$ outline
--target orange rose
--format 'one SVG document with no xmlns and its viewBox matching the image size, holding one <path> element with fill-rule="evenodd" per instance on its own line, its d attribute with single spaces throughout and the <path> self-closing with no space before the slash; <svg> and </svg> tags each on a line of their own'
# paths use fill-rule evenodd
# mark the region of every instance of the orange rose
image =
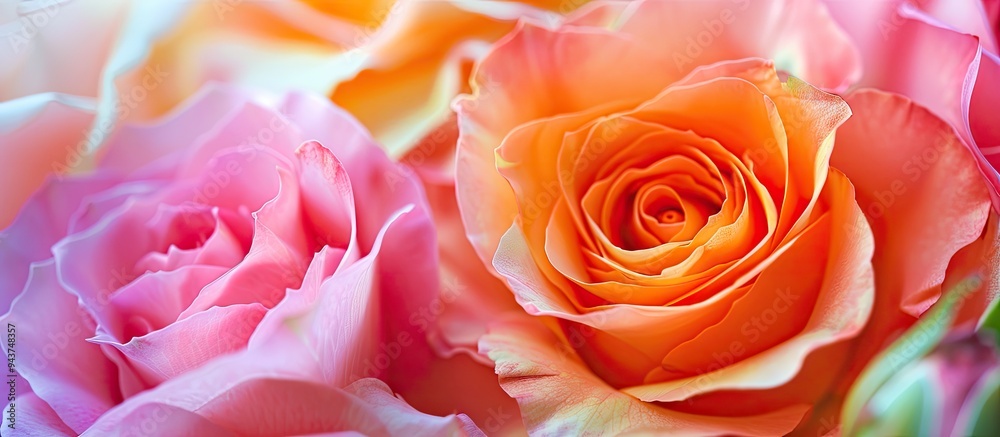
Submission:
<svg viewBox="0 0 1000 437">
<path fill-rule="evenodd" d="M 207 2 L 156 2 L 134 6 L 122 38 L 132 43 L 119 46 L 108 60 L 102 86 L 102 121 L 145 120 L 165 113 L 209 81 L 225 81 L 276 90 L 296 89 L 326 94 L 362 121 L 391 154 L 398 158 L 450 116 L 449 102 L 464 89 L 472 63 L 481 57 L 490 44 L 509 32 L 520 17 L 546 18 L 586 2 L 582 0 L 565 1 L 535 0 L 487 2 L 400 0 L 353 0 L 349 1 L 297 0 L 259 2 L 239 0 L 215 0 Z M 150 68 L 170 76 L 168 80 L 152 88 L 143 83 Z M 116 112 L 114 104 L 127 107 Z M 130 93 L 139 88 L 137 96 Z"/>
<path fill-rule="evenodd" d="M 820 6 L 805 2 L 648 2 L 598 4 L 556 31 L 526 23 L 495 47 L 477 68 L 472 95 L 456 102 L 460 131 L 457 173 L 458 200 L 468 236 L 481 257 L 505 280 L 522 308 L 539 318 L 508 317 L 497 320 L 478 345 L 495 363 L 503 388 L 519 403 L 529 434 L 663 432 L 694 435 L 824 433 L 835 428 L 844 391 L 867 360 L 939 298 L 942 284 L 982 261 L 966 253 L 996 243 L 989 192 L 967 148 L 948 124 L 901 96 L 863 89 L 842 97 L 822 91 L 843 91 L 857 76 L 857 52 Z M 987 298 L 978 296 L 969 307 L 984 307 Z M 986 270 L 996 272 L 997 261 L 990 257 Z"/>
</svg>

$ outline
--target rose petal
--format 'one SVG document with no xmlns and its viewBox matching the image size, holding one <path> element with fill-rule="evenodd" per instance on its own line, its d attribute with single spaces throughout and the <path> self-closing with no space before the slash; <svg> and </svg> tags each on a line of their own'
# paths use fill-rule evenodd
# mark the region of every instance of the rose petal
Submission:
<svg viewBox="0 0 1000 437">
<path fill-rule="evenodd" d="M 893 333 L 907 328 L 935 302 L 939 300 L 949 261 L 963 248 L 981 237 L 991 206 L 990 193 L 973 157 L 953 128 L 928 110 L 901 96 L 872 90 L 860 90 L 847 97 L 856 115 L 838 130 L 832 165 L 844 171 L 857 189 L 856 200 L 870 221 L 877 251 L 873 260 L 877 293 L 871 321 L 862 334 L 862 338 L 883 339 L 892 338 Z M 850 372 L 857 374 L 870 357 L 888 345 L 883 341 L 859 342 L 855 350 L 856 363 Z"/>
<path fill-rule="evenodd" d="M 664 383 L 630 388 L 625 391 L 647 401 L 673 401 L 717 389 L 771 388 L 786 383 L 798 374 L 807 355 L 823 346 L 854 337 L 867 323 L 875 293 L 870 262 L 874 246 L 860 210 L 852 203 L 837 202 L 838 198 L 853 198 L 851 183 L 840 173 L 833 171 L 824 192 L 824 201 L 832 204 L 829 215 L 821 218 L 808 228 L 776 258 L 765 264 L 753 287 L 744 298 L 735 302 L 729 314 L 717 324 L 706 329 L 698 336 L 670 352 L 663 360 L 664 371 L 651 373 L 650 377 L 659 378 L 673 374 L 690 375 Z M 717 356 L 706 352 L 705 345 L 729 345 L 739 343 L 745 358 L 722 368 Z M 799 271 L 801 261 L 825 252 L 819 259 L 812 259 L 808 264 L 820 267 L 809 273 Z M 796 277 L 794 282 L 788 283 L 788 277 Z M 790 310 L 788 317 L 781 315 Z"/>
<path fill-rule="evenodd" d="M 86 149 L 85 133 L 93 117 L 93 101 L 66 95 L 46 93 L 0 102 L 0 132 L 4 137 L 4 144 L 0 149 L 0 182 L 6 187 L 0 199 L 0 230 L 12 223 L 18 213 L 34 191 L 40 187 L 47 176 L 54 173 L 67 173 L 79 166 L 83 159 L 81 155 Z M 81 151 L 80 144 L 84 145 Z"/>
<path fill-rule="evenodd" d="M 1000 99 L 1000 93 L 994 85 L 1000 72 L 996 54 L 985 52 L 977 37 L 956 31 L 926 12 L 907 2 L 828 1 L 827 5 L 861 50 L 866 74 L 859 85 L 904 95 L 950 123 L 964 141 L 975 149 L 981 149 L 986 158 L 978 156 L 983 173 L 992 183 L 994 202 L 999 199 L 1000 176 L 995 169 L 995 152 L 999 136 L 991 126 L 996 124 L 988 121 L 992 109 Z M 946 10 L 958 12 L 963 6 L 934 7 L 934 2 L 921 2 L 937 13 Z"/>
<path fill-rule="evenodd" d="M 55 243 L 64 237 L 82 200 L 90 194 L 104 190 L 120 182 L 117 177 L 104 175 L 69 181 L 53 178 L 30 199 L 12 225 L 0 232 L 0 303 L 0 308 L 9 309 L 12 301 L 23 289 L 28 277 L 31 263 L 48 259 L 52 256 L 50 249 Z"/>
<path fill-rule="evenodd" d="M 847 96 L 856 115 L 839 130 L 832 165 L 844 171 L 857 188 L 858 202 L 871 221 L 879 253 L 875 258 L 879 287 L 880 308 L 898 307 L 910 315 L 918 316 L 937 298 L 948 261 L 954 253 L 980 236 L 987 218 L 990 201 L 985 184 L 975 165 L 975 161 L 951 127 L 928 111 L 904 97 L 872 90 L 862 90 Z M 936 203 L 926 199 L 937 199 L 942 192 L 952 193 Z M 912 247 L 923 247 L 919 252 Z"/>
<path fill-rule="evenodd" d="M 250 337 L 267 310 L 262 304 L 240 304 L 221 307 L 214 307 L 175 322 L 163 328 L 144 335 L 131 338 L 124 344 L 101 334 L 89 341 L 114 346 L 128 359 L 140 378 L 151 387 L 198 367 L 213 358 L 245 348 Z M 124 372 L 130 371 L 129 367 L 119 369 Z"/>
<path fill-rule="evenodd" d="M 281 300 L 286 289 L 298 287 L 306 266 L 307 239 L 305 229 L 301 227 L 300 190 L 296 176 L 280 166 L 277 171 L 281 183 L 277 195 L 255 211 L 254 234 L 249 252 L 243 261 L 200 292 L 190 306 L 179 317 L 184 318 L 213 306 L 223 306 L 241 303 L 261 303 L 270 309 Z"/>
<path fill-rule="evenodd" d="M 375 410 L 349 392 L 297 378 L 292 359 L 297 355 L 286 348 L 280 357 L 261 351 L 251 356 L 246 352 L 220 359 L 131 398 L 108 413 L 83 435 L 101 435 L 140 426 L 145 422 L 159 424 L 172 419 L 174 411 L 192 431 L 199 434 L 223 429 L 235 434 L 292 435 L 351 430 L 367 433 L 388 433 L 387 429 Z M 449 418 L 433 418 L 426 416 L 428 425 L 451 425 Z M 397 416 L 396 421 L 406 423 L 404 418 Z M 309 358 L 299 355 L 300 362 Z"/>
<path fill-rule="evenodd" d="M 174 416 L 169 412 L 184 412 L 185 422 L 194 426 L 198 433 L 211 431 L 219 427 L 238 434 L 288 435 L 353 430 L 369 434 L 396 432 L 419 435 L 441 432 L 457 433 L 461 430 L 476 433 L 470 422 L 465 416 L 431 417 L 408 408 L 396 409 L 398 398 L 392 397 L 384 383 L 365 379 L 341 390 L 318 382 L 322 371 L 311 353 L 298 342 L 270 341 L 262 347 L 218 358 L 201 367 L 173 378 L 154 388 L 132 397 L 103 416 L 83 435 L 100 435 L 141 425 L 145 422 L 162 423 Z M 196 415 L 212 424 L 205 423 L 190 414 Z M 383 414 L 388 411 L 394 411 L 389 417 Z"/>
<path fill-rule="evenodd" d="M 19 435 L 27 437 L 51 437 L 55 436 L 68 437 L 75 435 L 74 431 L 65 425 L 46 402 L 33 393 L 27 391 L 20 385 L 17 400 L 17 416 L 15 427 Z M 9 419 L 5 414 L 2 426 L 8 430 Z"/>
<path fill-rule="evenodd" d="M 729 1 L 661 1 L 651 0 L 639 2 L 620 17 L 620 31 L 637 37 L 643 41 L 668 29 L 676 37 L 656 40 L 662 54 L 671 54 L 677 71 L 683 74 L 700 65 L 752 56 L 774 59 L 779 69 L 801 78 L 823 89 L 841 92 L 861 77 L 860 56 L 845 34 L 817 0 L 799 1 L 784 0 L 763 2 L 745 0 Z"/>
<path fill-rule="evenodd" d="M 56 92 L 82 96 L 96 96 L 104 63 L 108 58 L 118 33 L 124 26 L 131 3 L 126 1 L 114 0 L 97 2 L 87 1 L 63 1 L 6 6 L 0 33 L 5 36 L 6 43 L 0 46 L 0 58 L 5 60 L 0 70 L 0 102 L 36 93 Z M 81 34 L 89 35 L 85 40 L 76 41 Z M 72 134 L 80 133 L 79 129 L 71 129 Z"/>
<path fill-rule="evenodd" d="M 15 300 L 10 311 L 0 319 L 5 324 L 13 324 L 16 328 L 17 372 L 32 385 L 32 392 L 45 402 L 74 432 L 82 432 L 107 410 L 121 401 L 114 366 L 103 354 L 99 346 L 85 341 L 93 332 L 92 322 L 86 319 L 74 295 L 66 292 L 58 282 L 54 261 L 33 263 L 28 282 L 20 296 Z"/>
<path fill-rule="evenodd" d="M 513 397 L 518 400 L 529 434 L 576 434 L 594 429 L 615 433 L 669 433 L 673 435 L 771 435 L 784 434 L 792 430 L 806 411 L 805 406 L 795 406 L 760 416 L 740 417 L 701 416 L 673 411 L 667 408 L 640 401 L 609 386 L 592 374 L 576 356 L 560 348 L 561 342 L 537 320 L 528 318 L 499 322 L 491 328 L 491 332 L 481 340 L 480 349 L 497 362 L 496 371 L 505 390 Z"/>
<path fill-rule="evenodd" d="M 481 62 L 474 76 L 474 95 L 456 101 L 455 109 L 459 116 L 460 137 L 458 148 L 457 184 L 459 203 L 469 237 L 484 262 L 490 259 L 502 234 L 510 225 L 515 214 L 514 199 L 506 181 L 497 174 L 493 150 L 512 129 L 525 122 L 557 114 L 588 110 L 593 114 L 610 113 L 616 108 L 625 109 L 654 94 L 669 81 L 656 75 L 643 75 L 639 80 L 630 72 L 639 70 L 668 71 L 667 63 L 653 51 L 622 36 L 591 30 L 568 28 L 558 31 L 550 31 L 531 24 L 522 23 L 514 32 L 503 39 Z M 520 68 L 517 60 L 527 57 L 541 61 L 527 72 Z M 617 83 L 624 87 L 589 87 L 593 83 Z M 629 65 L 630 69 L 606 69 L 598 65 Z"/>
</svg>

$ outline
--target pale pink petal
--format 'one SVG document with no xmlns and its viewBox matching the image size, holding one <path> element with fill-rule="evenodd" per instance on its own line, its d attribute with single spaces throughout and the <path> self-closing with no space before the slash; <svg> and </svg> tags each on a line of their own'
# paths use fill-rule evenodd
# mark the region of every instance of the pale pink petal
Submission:
<svg viewBox="0 0 1000 437">
<path fill-rule="evenodd" d="M 154 163 L 160 167 L 172 167 L 183 163 L 181 158 L 205 147 L 203 143 L 214 141 L 221 143 L 212 150 L 242 146 L 252 147 L 263 139 L 273 138 L 274 133 L 283 130 L 287 123 L 284 119 L 272 113 L 265 115 L 264 124 L 259 124 L 260 111 L 253 112 L 253 103 L 266 105 L 265 94 L 248 94 L 236 88 L 219 84 L 209 84 L 171 112 L 152 124 L 127 124 L 109 131 L 107 145 L 99 162 L 101 166 L 125 172 L 133 172 Z M 239 117 L 249 117 L 247 124 Z M 271 130 L 263 134 L 264 138 L 258 139 L 261 132 Z M 203 165 L 205 161 L 190 164 Z"/>
<path fill-rule="evenodd" d="M 280 105 L 282 113 L 293 119 L 302 130 L 313 134 L 315 140 L 331 151 L 346 171 L 352 183 L 357 217 L 357 237 L 363 254 L 370 251 L 386 219 L 400 209 L 412 204 L 422 215 L 426 215 L 422 201 L 414 203 L 414 199 L 425 199 L 419 183 L 413 176 L 411 170 L 392 161 L 379 148 L 361 124 L 345 111 L 330 105 L 327 101 L 305 94 L 299 93 L 290 95 Z"/>
<path fill-rule="evenodd" d="M 24 287 L 32 262 L 46 260 L 52 256 L 50 247 L 65 236 L 81 203 L 89 195 L 114 186 L 121 181 L 116 177 L 96 176 L 92 178 L 65 180 L 54 178 L 38 191 L 25 206 L 14 223 L 0 233 L 0 308 L 6 310 L 10 308 L 10 303 Z"/>
<path fill-rule="evenodd" d="M 493 319 L 508 311 L 523 311 L 515 302 L 514 297 L 501 280 L 491 274 L 481 262 L 466 238 L 455 196 L 454 184 L 438 185 L 425 180 L 425 188 L 438 233 L 438 243 L 440 260 L 441 298 L 444 307 L 434 329 L 430 327 L 431 320 L 421 317 L 419 322 L 428 324 L 432 343 L 444 353 L 449 354 L 459 351 L 475 354 L 486 364 L 493 365 L 486 358 L 478 355 L 478 339 L 482 336 Z"/>
<path fill-rule="evenodd" d="M 203 243 L 198 247 L 181 249 L 176 245 L 171 245 L 166 253 L 152 252 L 140 259 L 136 265 L 136 271 L 147 271 L 151 272 L 172 271 L 188 265 L 200 265 L 226 267 L 232 267 L 240 261 L 245 254 L 244 242 L 249 240 L 249 235 L 241 235 L 244 226 L 238 226 L 235 231 L 221 216 L 225 214 L 227 218 L 241 224 L 251 221 L 242 219 L 229 211 L 222 212 L 218 207 L 183 205 L 179 208 L 188 208 L 183 212 L 190 221 L 200 220 L 215 222 L 207 227 L 210 233 Z M 201 210 L 208 210 L 208 218 L 203 214 L 196 214 Z M 203 234 L 198 238 L 204 238 Z"/>
<path fill-rule="evenodd" d="M 307 350 L 293 343 L 275 342 L 264 348 L 246 351 L 216 359 L 197 369 L 179 376 L 129 399 L 106 414 L 83 435 L 102 435 L 138 426 L 145 422 L 164 423 L 176 416 L 192 433 L 209 435 L 222 429 L 240 435 L 295 435 L 354 430 L 367 435 L 428 435 L 477 433 L 466 416 L 432 417 L 404 407 L 401 400 L 394 398 L 384 383 L 367 379 L 341 390 L 318 382 L 312 378 L 320 372 Z"/>
<path fill-rule="evenodd" d="M 295 151 L 299 161 L 299 182 L 302 188 L 302 217 L 313 231 L 315 243 L 358 252 L 356 206 L 350 178 L 339 160 L 326 148 L 316 141 L 311 141 L 303 144 Z M 353 253 L 354 258 L 360 253 Z"/>
<path fill-rule="evenodd" d="M 353 394 L 370 405 L 375 414 L 393 435 L 452 435 L 485 436 L 466 414 L 453 415 L 446 417 L 436 417 L 420 414 L 411 407 L 402 399 L 395 396 L 383 382 L 372 378 L 367 378 L 355 382 L 345 388 L 345 391 Z"/>
<path fill-rule="evenodd" d="M 255 212 L 254 235 L 248 254 L 240 263 L 202 291 L 180 317 L 184 318 L 213 306 L 222 306 L 240 303 L 261 303 L 270 309 L 281 300 L 287 287 L 299 287 L 307 262 L 305 258 L 309 242 L 301 223 L 301 204 L 300 189 L 296 176 L 283 168 L 278 168 L 277 172 L 281 182 L 277 195 Z"/>
<path fill-rule="evenodd" d="M 1000 105 L 1000 59 L 996 54 L 983 52 L 980 60 L 979 69 L 969 105 L 968 111 L 969 125 L 972 137 L 983 157 L 980 161 L 980 168 L 989 181 L 993 184 L 994 190 L 1000 191 L 1000 134 L 1000 123 L 996 123 L 996 112 Z"/>
<path fill-rule="evenodd" d="M 68 437 L 76 435 L 58 416 L 46 402 L 33 393 L 29 392 L 25 386 L 18 386 L 18 392 L 16 408 L 15 429 L 18 435 L 28 437 Z M 4 431 L 8 431 L 9 418 L 5 413 L 2 424 Z"/>
<path fill-rule="evenodd" d="M 914 0 L 915 5 L 936 19 L 960 32 L 975 35 L 983 45 L 984 49 L 997 54 L 996 26 L 992 26 L 986 10 L 989 4 L 995 0 L 962 0 L 958 1 L 938 0 Z"/>
<path fill-rule="evenodd" d="M 109 337 L 100 335 L 90 341 L 115 347 L 128 359 L 140 378 L 151 387 L 197 367 L 215 357 L 244 349 L 250 337 L 268 309 L 259 304 L 240 304 L 223 307 L 214 307 L 173 323 L 163 328 L 144 335 L 128 339 L 127 343 L 122 344 Z"/>
<path fill-rule="evenodd" d="M 331 363 L 323 368 L 320 381 L 340 387 L 363 377 L 390 378 L 396 371 L 417 372 L 423 364 L 412 361 L 396 360 L 401 350 L 389 355 L 378 346 L 397 341 L 403 343 L 422 342 L 422 337 L 406 316 L 397 316 L 395 312 L 405 312 L 409 315 L 426 306 L 429 300 L 427 293 L 436 292 L 434 270 L 428 275 L 399 276 L 399 270 L 383 271 L 381 266 L 398 250 L 403 254 L 414 253 L 403 245 L 400 237 L 413 235 L 391 236 L 395 227 L 401 232 L 417 213 L 411 209 L 400 211 L 388 219 L 380 234 L 373 252 L 356 262 L 337 271 L 321 283 L 318 290 L 306 289 L 287 295 L 264 322 L 267 327 L 256 334 L 250 342 L 260 345 L 270 342 L 263 335 L 285 338 L 284 342 L 301 341 L 321 363 Z M 418 268 L 423 262 L 411 259 L 411 263 Z M 429 241 L 425 245 L 433 247 Z M 404 282 L 402 278 L 412 278 Z"/>
<path fill-rule="evenodd" d="M 29 382 L 35 395 L 44 400 L 65 423 L 76 432 L 81 432 L 93 423 L 101 414 L 121 401 L 113 363 L 104 356 L 99 346 L 85 341 L 93 335 L 94 326 L 77 303 L 77 297 L 63 290 L 56 277 L 55 264 L 51 260 L 33 264 L 28 282 L 20 296 L 14 302 L 10 311 L 0 319 L 4 325 L 13 324 L 16 328 L 17 372 Z"/>
<path fill-rule="evenodd" d="M 188 307 L 203 287 L 215 280 L 226 271 L 226 267 L 198 265 L 188 265 L 172 271 L 147 273 L 115 291 L 99 304 L 107 304 L 109 309 L 98 330 L 99 333 L 122 342 L 128 342 L 131 338 L 141 336 L 168 326 L 178 320 L 179 315 Z"/>
<path fill-rule="evenodd" d="M 465 354 L 431 360 L 429 366 L 407 390 L 397 390 L 406 401 L 423 412 L 435 415 L 448 415 L 458 411 L 470 417 L 484 431 L 491 435 L 524 435 L 526 431 L 517 402 L 508 395 L 500 386 L 492 360 L 487 365 Z"/>
<path fill-rule="evenodd" d="M 86 96 L 96 96 L 101 73 L 113 47 L 119 31 L 123 28 L 130 2 L 121 0 L 61 0 L 45 2 L 20 2 L 3 4 L 0 8 L 0 32 L 5 42 L 0 45 L 0 59 L 5 59 L 0 68 L 0 100 L 7 100 L 34 93 L 57 92 Z"/>
</svg>

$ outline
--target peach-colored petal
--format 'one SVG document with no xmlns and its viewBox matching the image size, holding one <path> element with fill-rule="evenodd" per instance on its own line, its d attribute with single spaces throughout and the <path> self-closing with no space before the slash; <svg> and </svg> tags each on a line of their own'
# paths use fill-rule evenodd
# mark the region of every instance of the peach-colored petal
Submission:
<svg viewBox="0 0 1000 437">
<path fill-rule="evenodd" d="M 294 87 L 323 93 L 330 88 L 340 67 L 330 62 L 331 56 L 343 50 L 340 40 L 349 40 L 354 34 L 353 28 L 340 20 L 325 16 L 298 3 L 280 2 L 230 4 L 145 2 L 133 5 L 127 25 L 122 34 L 122 42 L 108 58 L 100 90 L 101 104 L 99 123 L 115 125 L 125 121 L 145 120 L 161 115 L 197 91 L 205 83 L 216 80 L 254 85 L 274 90 L 285 90 Z M 295 74 L 296 71 L 308 71 L 316 74 Z"/>
<path fill-rule="evenodd" d="M 496 323 L 481 341 L 480 348 L 497 362 L 496 369 L 504 388 L 520 405 L 529 433 L 544 434 L 574 434 L 596 429 L 612 433 L 668 433 L 672 435 L 770 435 L 785 434 L 794 428 L 806 410 L 804 406 L 791 407 L 766 415 L 743 417 L 722 417 L 702 416 L 678 412 L 656 405 L 643 402 L 610 387 L 591 373 L 579 359 L 536 319 L 519 318 Z"/>
<path fill-rule="evenodd" d="M 607 332 L 619 338 L 657 362 L 674 346 L 699 332 L 704 323 L 715 323 L 723 316 L 734 300 L 744 295 L 747 288 L 735 286 L 730 287 L 701 302 L 683 306 L 604 305 L 595 307 L 586 312 L 580 312 L 563 292 L 543 275 L 532 259 L 523 233 L 517 226 L 512 226 L 503 239 L 494 264 L 498 272 L 507 279 L 507 283 L 518 302 L 529 314 L 555 316 Z M 764 259 L 761 265 L 739 277 L 737 283 L 742 284 L 758 274 L 770 261 Z M 622 284 L 620 294 L 637 293 Z M 781 255 L 780 251 L 771 257 Z"/>
<path fill-rule="evenodd" d="M 500 5 L 473 10 L 457 2 L 445 1 L 401 1 L 389 10 L 386 21 L 378 31 L 370 35 L 368 27 L 361 30 L 357 39 L 365 46 L 352 56 L 363 57 L 361 64 L 351 77 L 336 86 L 331 95 L 332 100 L 358 117 L 370 130 L 392 156 L 400 156 L 449 117 L 452 98 L 465 89 L 472 63 L 482 56 L 490 43 L 502 37 L 514 27 L 517 16 L 542 18 L 542 11 L 519 4 L 510 5 L 517 8 L 516 15 L 490 16 Z"/>
<path fill-rule="evenodd" d="M 665 86 L 679 79 L 699 64 L 749 56 L 774 55 L 763 48 L 735 47 L 725 44 L 712 45 L 713 56 L 678 67 L 675 55 L 684 51 L 682 38 L 656 39 L 660 43 L 676 44 L 675 51 L 642 43 L 651 32 L 703 23 L 685 16 L 684 23 L 673 23 L 673 9 L 693 8 L 703 15 L 716 9 L 733 11 L 725 3 L 701 6 L 691 2 L 639 2 L 635 12 L 627 8 L 620 20 L 627 32 L 615 33 L 587 26 L 565 26 L 555 31 L 546 31 L 530 24 L 524 24 L 498 44 L 480 64 L 474 76 L 473 96 L 456 101 L 456 110 L 460 116 L 459 165 L 459 197 L 470 238 L 482 258 L 487 261 L 513 214 L 511 196 L 505 184 L 491 172 L 495 161 L 492 152 L 510 130 L 525 122 L 558 114 L 603 107 L 609 112 L 649 98 Z M 837 43 L 830 43 L 852 60 L 855 56 L 845 38 L 822 12 L 811 12 L 805 6 L 795 9 L 819 21 Z M 530 73 L 517 68 L 517 59 L 527 57 L 541 61 Z M 848 73 L 830 86 L 839 87 L 850 82 Z M 625 65 L 629 67 L 612 69 L 588 67 L 589 65 Z M 812 32 L 800 38 L 790 36 L 782 40 L 811 41 Z M 726 39 L 747 40 L 736 32 L 724 33 Z M 635 75 L 634 71 L 661 71 L 659 75 Z M 490 209 L 475 202 L 482 198 L 491 199 Z M 592 83 L 615 83 L 615 87 L 592 87 Z M 574 56 L 580 50 L 587 50 L 588 56 Z M 852 61 L 846 61 L 849 70 L 856 69 Z M 797 28 L 790 33 L 797 35 L 806 28 Z M 691 44 L 701 51 L 701 47 L 692 40 Z M 761 34 L 755 26 L 753 35 Z"/>
<path fill-rule="evenodd" d="M 862 90 L 847 96 L 856 115 L 838 131 L 832 164 L 846 173 L 857 189 L 857 201 L 870 220 L 879 250 L 875 261 L 881 301 L 887 302 L 885 309 L 896 307 L 913 316 L 919 315 L 937 299 L 948 261 L 955 252 L 979 237 L 986 222 L 990 201 L 985 183 L 976 168 L 974 159 L 951 126 L 905 97 L 872 90 Z M 933 202 L 941 192 L 951 193 L 943 199 Z M 915 243 L 926 249 L 913 252 Z"/>
<path fill-rule="evenodd" d="M 616 108 L 624 109 L 654 94 L 667 83 L 663 78 L 645 75 L 638 79 L 629 75 L 625 69 L 602 69 L 599 65 L 630 65 L 630 70 L 667 71 L 666 61 L 657 58 L 654 51 L 632 43 L 625 37 L 593 30 L 568 28 L 558 31 L 549 31 L 532 24 L 522 23 L 512 34 L 505 37 L 479 65 L 474 75 L 473 96 L 456 101 L 460 132 L 457 169 L 458 197 L 469 237 L 481 258 L 488 262 L 502 233 L 510 226 L 515 212 L 514 199 L 506 181 L 496 173 L 496 162 L 493 151 L 510 130 L 525 122 L 557 114 L 588 110 L 593 114 L 599 114 L 598 107 L 609 113 Z M 534 69 L 527 72 L 517 66 L 524 57 L 540 60 Z M 618 83 L 624 87 L 589 87 L 587 83 Z"/>
<path fill-rule="evenodd" d="M 981 236 L 967 246 L 958 251 L 949 263 L 942 289 L 947 290 L 956 288 L 970 278 L 978 278 L 982 281 L 977 291 L 964 296 L 961 306 L 956 309 L 953 331 L 966 332 L 983 326 L 983 321 L 988 317 L 991 305 L 1000 305 L 1000 275 L 995 274 L 1000 271 L 1000 216 L 995 211 L 991 211 Z"/>
<path fill-rule="evenodd" d="M 715 389 L 739 389 L 773 387 L 789 381 L 799 372 L 807 354 L 833 342 L 852 338 L 866 325 L 875 293 L 870 261 L 874 246 L 860 210 L 855 204 L 835 202 L 842 197 L 852 198 L 852 187 L 843 175 L 835 171 L 825 188 L 824 199 L 833 205 L 829 213 L 815 222 L 779 257 L 765 267 L 747 295 L 734 303 L 729 314 L 718 323 L 668 353 L 663 360 L 663 370 L 655 373 L 655 378 L 685 376 L 666 383 L 630 388 L 625 391 L 646 400 L 673 401 Z M 717 357 L 705 351 L 719 345 L 730 345 L 737 343 L 745 359 L 720 369 Z M 800 267 L 803 260 L 820 268 L 804 273 Z M 794 273 L 796 281 L 789 282 Z"/>
<path fill-rule="evenodd" d="M 79 166 L 87 149 L 86 142 L 87 128 L 93 119 L 93 101 L 66 95 L 54 94 L 39 94 L 0 103 L 0 134 L 5 138 L 0 149 L 0 182 L 6 187 L 0 198 L 0 229 L 6 228 L 12 222 L 24 203 L 49 174 L 61 174 L 69 172 Z"/>
<path fill-rule="evenodd" d="M 797 1 L 784 0 L 761 2 L 743 0 L 690 2 L 686 1 L 652 1 L 640 2 L 624 10 L 616 26 L 621 32 L 633 35 L 646 42 L 666 29 L 676 38 L 656 39 L 660 53 L 670 54 L 677 72 L 683 74 L 700 65 L 706 65 L 720 61 L 755 56 L 774 59 L 778 69 L 799 77 L 823 89 L 841 92 L 860 78 L 861 73 L 858 53 L 845 34 L 817 0 Z"/>
<path fill-rule="evenodd" d="M 838 132 L 831 164 L 844 172 L 856 187 L 858 203 L 868 218 L 875 238 L 876 255 L 873 259 L 877 292 L 871 321 L 862 334 L 862 338 L 887 339 L 894 332 L 907 328 L 933 304 L 939 300 L 949 261 L 962 248 L 980 238 L 986 225 L 991 205 L 989 189 L 977 167 L 975 159 L 952 127 L 926 109 L 904 97 L 873 90 L 859 90 L 846 98 L 856 113 Z M 859 372 L 867 359 L 886 346 L 885 341 L 859 342 L 855 351 L 856 363 L 852 372 Z"/>
</svg>

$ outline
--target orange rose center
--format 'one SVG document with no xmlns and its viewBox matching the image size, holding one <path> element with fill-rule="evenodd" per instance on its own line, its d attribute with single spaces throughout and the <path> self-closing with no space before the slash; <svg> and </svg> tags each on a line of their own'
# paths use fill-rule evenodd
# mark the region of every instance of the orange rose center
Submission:
<svg viewBox="0 0 1000 437">
<path fill-rule="evenodd" d="M 680 223 L 684 221 L 684 217 L 683 212 L 672 209 L 668 209 L 668 210 L 661 212 L 658 218 L 660 223 L 665 224 L 673 224 Z"/>
</svg>

